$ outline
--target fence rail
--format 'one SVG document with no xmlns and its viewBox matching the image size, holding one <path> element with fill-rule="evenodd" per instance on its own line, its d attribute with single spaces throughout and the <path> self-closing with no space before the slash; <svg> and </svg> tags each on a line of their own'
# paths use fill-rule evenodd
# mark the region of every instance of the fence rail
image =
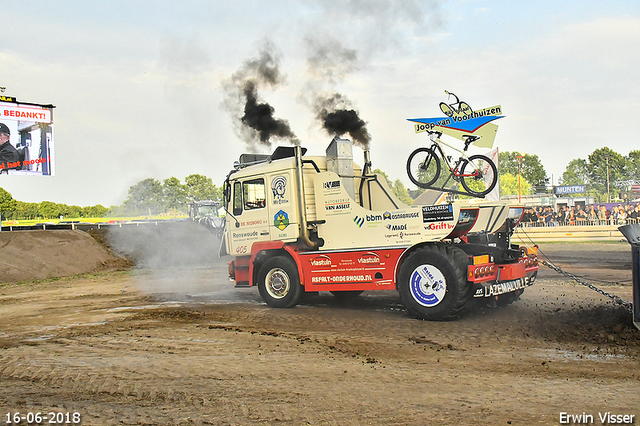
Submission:
<svg viewBox="0 0 640 426">
<path fill-rule="evenodd" d="M 541 242 L 583 241 L 626 241 L 623 235 L 617 228 L 621 225 L 611 224 L 589 223 L 591 224 L 570 225 L 560 224 L 553 226 L 526 226 L 520 225 L 515 229 L 512 241 L 520 241 L 529 244 L 533 241 L 534 243 Z"/>
<path fill-rule="evenodd" d="M 572 225 L 564 223 L 551 222 L 551 226 L 543 222 L 529 223 L 521 223 L 514 231 L 514 242 L 519 240 L 526 243 L 565 241 L 626 241 L 623 235 L 617 228 L 621 225 L 609 223 L 600 223 L 596 221 Z M 2 231 L 45 230 L 66 230 L 75 229 L 85 231 L 95 229 L 116 227 L 149 226 L 160 225 L 177 222 L 169 220 L 159 220 L 155 221 L 145 221 L 118 223 L 70 223 L 64 224 L 44 223 L 30 226 L 18 225 L 2 226 Z M 626 223 L 635 223 L 628 219 Z"/>
<path fill-rule="evenodd" d="M 52 223 L 42 223 L 34 225 L 6 225 L 1 227 L 1 231 L 13 231 L 36 230 L 75 230 L 88 231 L 92 229 L 96 229 L 116 227 L 148 226 L 155 225 L 180 222 L 182 220 L 146 220 L 144 221 L 134 221 L 110 223 L 85 223 L 81 222 L 75 223 L 62 223 L 58 224 Z"/>
<path fill-rule="evenodd" d="M 603 225 L 618 226 L 640 223 L 639 219 L 628 218 L 630 219 L 616 220 L 611 218 L 606 220 L 592 220 L 586 219 L 560 222 L 556 221 L 544 222 L 545 221 L 529 222 L 521 222 L 518 227 L 544 227 L 546 228 L 556 226 L 599 226 Z"/>
</svg>

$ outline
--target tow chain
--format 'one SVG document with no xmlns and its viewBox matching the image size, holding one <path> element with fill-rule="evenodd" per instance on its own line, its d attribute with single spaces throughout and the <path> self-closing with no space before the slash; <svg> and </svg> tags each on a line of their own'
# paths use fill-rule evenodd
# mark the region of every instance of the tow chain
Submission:
<svg viewBox="0 0 640 426">
<path fill-rule="evenodd" d="M 591 289 L 613 300 L 614 303 L 622 306 L 627 309 L 630 314 L 633 315 L 633 304 L 630 302 L 624 300 L 618 296 L 610 294 L 603 290 L 570 273 L 567 272 L 556 266 L 551 264 L 545 260 L 542 260 L 542 264 L 559 273 L 566 276 Z"/>
</svg>

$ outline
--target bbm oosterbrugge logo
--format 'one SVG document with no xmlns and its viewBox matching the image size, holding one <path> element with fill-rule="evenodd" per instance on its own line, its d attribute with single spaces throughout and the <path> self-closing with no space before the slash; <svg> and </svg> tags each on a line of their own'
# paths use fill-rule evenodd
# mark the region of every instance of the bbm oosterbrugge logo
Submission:
<svg viewBox="0 0 640 426">
<path fill-rule="evenodd" d="M 274 199 L 275 200 L 284 200 L 284 196 L 286 191 L 287 180 L 285 176 L 279 175 L 272 179 L 271 187 Z"/>
<path fill-rule="evenodd" d="M 363 226 L 365 219 L 357 216 L 352 220 L 361 228 Z"/>
<path fill-rule="evenodd" d="M 289 225 L 289 221 L 288 214 L 282 210 L 279 210 L 274 216 L 274 226 L 280 230 L 282 231 Z"/>
</svg>

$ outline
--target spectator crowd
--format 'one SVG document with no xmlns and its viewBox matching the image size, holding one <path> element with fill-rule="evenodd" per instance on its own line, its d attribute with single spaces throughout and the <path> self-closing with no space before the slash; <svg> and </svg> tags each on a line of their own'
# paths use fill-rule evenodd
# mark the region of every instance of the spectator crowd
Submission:
<svg viewBox="0 0 640 426">
<path fill-rule="evenodd" d="M 640 204 L 632 205 L 625 205 L 619 204 L 608 209 L 605 205 L 589 205 L 584 208 L 580 205 L 573 206 L 569 207 L 564 205 L 557 209 L 552 206 L 536 206 L 526 208 L 521 222 L 522 226 L 547 226 L 570 225 L 622 225 L 632 223 L 638 223 L 640 220 Z"/>
</svg>

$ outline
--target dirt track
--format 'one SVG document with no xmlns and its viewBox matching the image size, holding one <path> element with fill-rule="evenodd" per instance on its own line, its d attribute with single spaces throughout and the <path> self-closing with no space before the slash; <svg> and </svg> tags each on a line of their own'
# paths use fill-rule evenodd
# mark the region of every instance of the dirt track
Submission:
<svg viewBox="0 0 640 426">
<path fill-rule="evenodd" d="M 0 405 L 3 424 L 8 412 L 80 412 L 84 425 L 143 424 L 206 424 L 377 425 L 462 424 L 503 425 L 560 424 L 559 413 L 592 414 L 598 424 L 598 412 L 610 412 L 640 416 L 640 332 L 633 327 L 627 312 L 609 303 L 598 294 L 546 271 L 518 302 L 503 308 L 479 308 L 454 322 L 439 323 L 418 321 L 408 316 L 395 292 L 367 292 L 352 302 L 339 302 L 327 293 L 307 298 L 301 306 L 284 311 L 263 306 L 255 289 L 234 289 L 226 277 L 226 265 L 221 261 L 212 267 L 125 272 L 0 287 Z M 543 251 L 569 270 L 600 279 L 627 283 L 605 286 L 605 290 L 631 300 L 630 246 L 622 244 L 543 246 Z"/>
</svg>

